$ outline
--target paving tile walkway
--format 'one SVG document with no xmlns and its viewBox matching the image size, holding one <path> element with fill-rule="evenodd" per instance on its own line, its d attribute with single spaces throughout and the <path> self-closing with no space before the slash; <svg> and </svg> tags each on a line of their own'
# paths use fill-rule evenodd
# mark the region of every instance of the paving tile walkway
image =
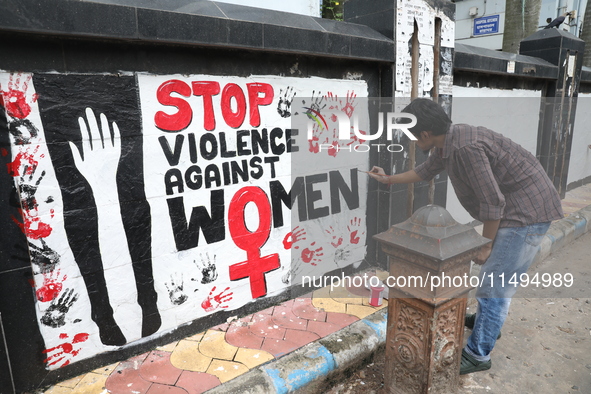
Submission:
<svg viewBox="0 0 591 394">
<path fill-rule="evenodd" d="M 149 352 L 55 385 L 44 394 L 100 394 L 104 393 L 123 394 L 196 394 L 204 392 L 236 377 L 260 365 L 281 357 L 309 343 L 329 335 L 387 306 L 386 299 L 381 307 L 369 306 L 369 290 L 342 287 L 332 290 L 327 287 L 239 319 L 210 328 L 206 331 L 166 345 Z M 383 279 L 388 274 L 381 270 L 377 275 Z"/>
<path fill-rule="evenodd" d="M 387 302 L 377 309 L 368 304 L 368 290 L 356 288 L 338 288 L 331 292 L 328 287 L 317 290 L 312 293 L 230 322 L 222 324 L 190 337 L 157 348 L 152 351 L 59 383 L 47 390 L 44 394 L 161 394 L 198 394 L 220 385 L 260 365 L 283 356 L 309 343 L 325 337 L 386 306 Z M 591 184 L 567 192 L 562 204 L 566 216 L 591 204 Z M 378 276 L 384 278 L 388 273 L 381 271 Z"/>
</svg>

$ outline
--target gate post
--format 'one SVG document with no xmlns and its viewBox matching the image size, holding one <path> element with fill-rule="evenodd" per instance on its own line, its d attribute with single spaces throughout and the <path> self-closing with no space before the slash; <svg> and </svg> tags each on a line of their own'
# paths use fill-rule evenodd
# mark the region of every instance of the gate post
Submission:
<svg viewBox="0 0 591 394">
<path fill-rule="evenodd" d="M 479 235 L 472 227 L 457 223 L 444 208 L 434 205 L 429 205 L 419 209 L 405 222 L 392 226 L 389 230 L 374 236 L 389 257 L 390 265 L 390 283 L 386 345 L 385 392 L 395 394 L 451 393 L 459 386 L 459 372 L 463 341 L 464 321 L 468 292 L 471 288 L 469 276 L 471 260 L 475 258 L 481 247 L 491 241 Z"/>
<path fill-rule="evenodd" d="M 520 42 L 520 54 L 538 57 L 558 66 L 558 74 L 555 80 L 550 81 L 542 93 L 542 98 L 538 131 L 538 142 L 536 155 L 562 198 L 565 197 L 569 164 L 576 110 L 576 100 L 578 93 L 583 62 L 585 42 L 577 37 L 563 30 L 554 28 L 540 30 Z"/>
</svg>

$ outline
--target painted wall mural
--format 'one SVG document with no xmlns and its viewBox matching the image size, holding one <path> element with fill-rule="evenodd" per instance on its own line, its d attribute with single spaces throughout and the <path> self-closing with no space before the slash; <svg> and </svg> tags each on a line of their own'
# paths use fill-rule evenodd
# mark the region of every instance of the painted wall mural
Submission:
<svg viewBox="0 0 591 394">
<path fill-rule="evenodd" d="M 38 322 L 45 344 L 44 356 L 47 369 L 55 369 L 154 335 L 159 335 L 222 310 L 233 310 L 258 299 L 282 293 L 302 275 L 317 275 L 362 262 L 365 254 L 365 221 L 367 178 L 357 175 L 368 167 L 368 153 L 347 154 L 345 148 L 362 144 L 358 139 L 338 140 L 338 116 L 366 113 L 367 84 L 363 81 L 253 76 L 246 78 L 203 75 L 95 74 L 34 74 L 2 72 L 0 76 L 1 103 L 7 116 L 11 145 L 0 153 L 13 159 L 6 170 L 14 179 L 14 205 L 19 207 L 20 217 L 11 218 L 28 238 L 23 253 L 33 266 L 32 295 L 36 299 Z"/>
</svg>

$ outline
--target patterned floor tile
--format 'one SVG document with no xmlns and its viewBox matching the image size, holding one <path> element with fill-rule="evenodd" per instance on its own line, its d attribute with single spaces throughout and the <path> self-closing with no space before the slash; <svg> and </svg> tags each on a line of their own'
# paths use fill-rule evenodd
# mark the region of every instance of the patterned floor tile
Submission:
<svg viewBox="0 0 591 394">
<path fill-rule="evenodd" d="M 292 311 L 295 315 L 303 319 L 314 321 L 320 321 L 324 322 L 326 318 L 326 312 L 323 311 L 315 307 L 312 303 L 311 297 L 307 297 L 303 298 L 298 298 L 294 301 L 294 305 Z"/>
<path fill-rule="evenodd" d="M 225 338 L 226 332 L 220 331 L 208 330 L 199 344 L 199 352 L 205 356 L 213 358 L 229 360 L 233 360 L 234 357 L 239 347 L 233 346 L 226 342 Z"/>
<path fill-rule="evenodd" d="M 362 319 L 379 310 L 371 306 L 354 305 L 348 304 L 347 307 L 346 312 L 348 315 L 352 315 L 358 317 L 356 318 Z"/>
<path fill-rule="evenodd" d="M 295 315 L 292 311 L 292 307 L 284 306 L 275 306 L 273 313 L 273 319 L 280 327 L 293 329 L 300 330 L 306 330 L 308 319 L 302 319 Z"/>
<path fill-rule="evenodd" d="M 218 377 L 221 383 L 223 383 L 236 377 L 244 373 L 248 372 L 249 369 L 243 364 L 231 361 L 222 360 L 214 359 L 208 369 L 207 373 L 214 375 Z"/>
<path fill-rule="evenodd" d="M 248 326 L 243 326 L 234 324 L 229 327 L 225 337 L 227 343 L 234 346 L 241 348 L 255 349 L 259 349 L 262 345 L 264 338 L 256 335 L 250 330 Z"/>
<path fill-rule="evenodd" d="M 115 363 L 104 367 L 98 368 L 92 371 L 94 373 L 105 375 L 109 375 L 115 370 L 119 363 Z"/>
<path fill-rule="evenodd" d="M 333 290 L 329 292 L 330 297 L 334 300 L 341 303 L 351 304 L 355 304 L 362 305 L 362 298 L 366 297 L 364 294 L 363 296 L 350 292 L 346 287 L 338 287 L 333 289 Z"/>
<path fill-rule="evenodd" d="M 59 385 L 60 386 L 68 388 L 73 388 L 82 380 L 85 375 L 82 375 L 78 376 L 68 380 L 60 382 Z"/>
<path fill-rule="evenodd" d="M 335 325 L 331 323 L 315 321 L 311 321 L 308 323 L 308 327 L 307 331 L 315 333 L 321 337 L 327 336 L 339 330 L 339 326 Z"/>
<path fill-rule="evenodd" d="M 291 299 L 281 303 L 280 306 L 285 307 L 292 308 L 295 302 L 295 299 Z"/>
<path fill-rule="evenodd" d="M 240 348 L 237 352 L 234 361 L 238 362 L 243 364 L 250 369 L 254 368 L 259 365 L 263 364 L 274 359 L 274 357 L 271 353 L 258 349 L 250 349 Z"/>
<path fill-rule="evenodd" d="M 139 370 L 129 366 L 121 368 L 122 364 L 126 364 L 126 362 L 120 364 L 117 368 L 106 380 L 105 386 L 107 390 L 112 393 L 123 394 L 145 394 L 153 382 L 147 381 L 140 376 Z M 91 394 L 101 393 L 101 390 L 95 392 Z"/>
<path fill-rule="evenodd" d="M 166 345 L 157 347 L 156 350 L 162 351 L 171 352 L 175 349 L 179 341 L 174 341 L 174 342 L 167 344 Z"/>
<path fill-rule="evenodd" d="M 339 327 L 339 329 L 343 328 L 359 320 L 359 319 L 356 315 L 348 314 L 342 314 L 338 313 L 328 312 L 327 315 L 327 322 L 335 325 Z M 356 305 L 347 305 L 348 308 L 351 307 L 357 308 L 362 306 Z M 371 308 L 372 312 L 371 313 L 375 312 L 375 309 Z M 362 307 L 365 308 L 367 307 Z"/>
<path fill-rule="evenodd" d="M 273 319 L 272 315 L 263 315 L 257 314 L 252 320 L 250 327 L 251 332 L 256 335 L 261 337 L 268 338 L 283 339 L 285 332 L 285 328 L 280 327 Z"/>
<path fill-rule="evenodd" d="M 300 347 L 305 346 L 305 345 L 321 338 L 318 334 L 309 331 L 305 331 L 290 329 L 286 329 L 285 340 L 293 343 Z"/>
<path fill-rule="evenodd" d="M 154 383 L 147 392 L 146 394 L 188 394 L 188 393 L 185 389 L 178 387 Z"/>
<path fill-rule="evenodd" d="M 223 323 L 221 324 L 210 328 L 210 330 L 221 331 L 225 332 L 228 328 L 229 324 L 227 323 Z"/>
<path fill-rule="evenodd" d="M 295 343 L 281 339 L 269 338 L 265 338 L 261 349 L 272 354 L 274 357 L 278 358 L 302 346 Z"/>
<path fill-rule="evenodd" d="M 186 390 L 188 394 L 200 394 L 205 392 L 221 384 L 219 377 L 203 372 L 183 371 L 176 384 L 177 387 L 180 387 Z"/>
<path fill-rule="evenodd" d="M 180 369 L 198 372 L 204 372 L 208 369 L 210 364 L 211 364 L 212 358 L 204 356 L 199 350 L 199 342 L 185 340 L 181 340 L 171 355 L 170 360 L 173 366 Z"/>
<path fill-rule="evenodd" d="M 101 393 L 106 390 L 106 382 L 108 378 L 106 375 L 99 374 L 93 373 L 87 373 L 83 378 L 76 386 L 73 390 L 71 394 L 92 394 Z"/>
<path fill-rule="evenodd" d="M 312 304 L 317 308 L 321 309 L 327 312 L 331 312 L 346 313 L 346 303 L 341 303 L 336 301 L 330 297 L 324 297 L 320 298 L 314 297 L 312 300 Z"/>
<path fill-rule="evenodd" d="M 203 337 L 205 333 L 205 331 L 200 333 L 199 333 L 189 337 L 185 338 L 185 340 L 200 342 Z"/>
<path fill-rule="evenodd" d="M 171 352 L 156 351 L 151 352 L 150 354 L 142 364 L 139 369 L 141 377 L 148 381 L 166 385 L 174 385 L 182 372 L 182 370 L 174 367 L 170 361 Z"/>
<path fill-rule="evenodd" d="M 58 385 L 56 385 L 43 392 L 45 393 L 43 394 L 71 394 L 73 389 L 71 388 L 66 387 Z"/>
</svg>

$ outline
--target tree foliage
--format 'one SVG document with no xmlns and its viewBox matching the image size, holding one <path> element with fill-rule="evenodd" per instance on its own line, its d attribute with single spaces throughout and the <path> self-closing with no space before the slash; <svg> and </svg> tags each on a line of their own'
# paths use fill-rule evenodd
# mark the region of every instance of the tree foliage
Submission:
<svg viewBox="0 0 591 394">
<path fill-rule="evenodd" d="M 346 0 L 323 0 L 321 7 L 321 14 L 322 18 L 343 21 L 344 16 L 343 9 L 343 5 Z"/>
<path fill-rule="evenodd" d="M 541 6 L 541 0 L 507 0 L 506 4 L 505 23 L 503 39 L 503 45 L 502 50 L 506 52 L 518 53 L 519 45 L 522 40 L 534 33 L 538 30 L 539 17 Z"/>
</svg>

